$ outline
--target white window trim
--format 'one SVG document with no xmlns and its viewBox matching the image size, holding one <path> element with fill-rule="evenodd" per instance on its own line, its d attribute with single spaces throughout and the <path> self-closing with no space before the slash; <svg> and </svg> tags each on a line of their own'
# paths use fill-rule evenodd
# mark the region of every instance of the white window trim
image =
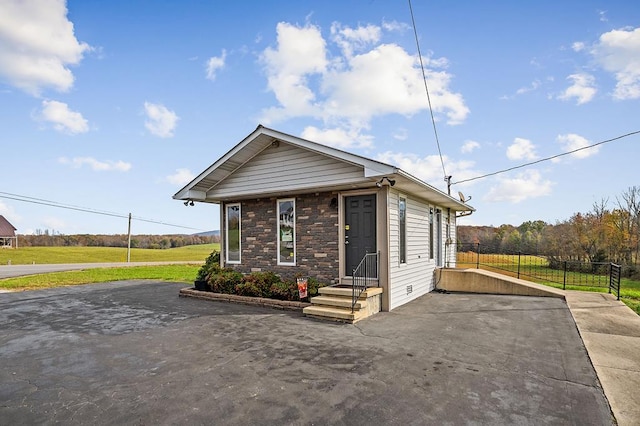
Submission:
<svg viewBox="0 0 640 426">
<path fill-rule="evenodd" d="M 297 214 L 296 211 L 296 202 L 295 198 L 285 198 L 276 200 L 277 206 L 277 224 L 276 228 L 277 250 L 277 265 L 288 266 L 296 266 L 297 258 L 297 247 L 296 242 L 297 238 L 296 219 Z M 280 259 L 280 248 L 281 244 L 280 237 L 280 204 L 283 202 L 292 202 L 293 206 L 293 262 L 282 262 Z"/>
<path fill-rule="evenodd" d="M 408 202 L 407 197 L 403 194 L 399 194 L 398 199 L 398 239 L 399 237 L 398 246 L 398 259 L 399 265 L 405 265 L 408 263 L 407 246 L 407 233 L 408 211 Z M 403 237 L 402 226 L 401 214 L 400 213 L 401 209 L 400 208 L 401 200 L 404 200 L 404 241 L 402 241 Z M 404 261 L 402 261 L 402 247 L 404 244 Z"/>
<path fill-rule="evenodd" d="M 242 225 L 241 216 L 241 203 L 231 203 L 225 205 L 225 260 L 227 264 L 241 264 L 242 251 L 241 246 Z M 238 260 L 229 260 L 229 213 L 229 208 L 234 206 L 238 206 L 238 214 L 239 218 L 238 225 L 238 242 L 239 256 Z"/>
</svg>

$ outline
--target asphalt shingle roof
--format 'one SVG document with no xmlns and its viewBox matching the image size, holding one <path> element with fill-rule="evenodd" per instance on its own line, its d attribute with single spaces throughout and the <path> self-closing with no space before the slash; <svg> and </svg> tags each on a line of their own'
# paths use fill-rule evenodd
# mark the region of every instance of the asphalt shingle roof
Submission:
<svg viewBox="0 0 640 426">
<path fill-rule="evenodd" d="M 0 215 L 0 237 L 14 237 L 15 235 L 16 228 L 3 217 L 5 216 Z"/>
</svg>

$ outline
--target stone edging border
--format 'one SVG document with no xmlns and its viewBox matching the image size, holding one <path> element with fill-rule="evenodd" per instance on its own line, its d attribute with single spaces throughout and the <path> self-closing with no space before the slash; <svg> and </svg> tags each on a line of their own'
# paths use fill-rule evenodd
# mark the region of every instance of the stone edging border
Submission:
<svg viewBox="0 0 640 426">
<path fill-rule="evenodd" d="M 204 291 L 199 291 L 192 288 L 184 288 L 179 291 L 179 297 L 187 297 L 206 300 L 220 301 L 225 302 L 249 305 L 266 307 L 275 309 L 297 311 L 302 311 L 303 307 L 311 306 L 311 303 L 306 302 L 286 301 L 274 299 L 244 296 L 216 293 Z"/>
</svg>

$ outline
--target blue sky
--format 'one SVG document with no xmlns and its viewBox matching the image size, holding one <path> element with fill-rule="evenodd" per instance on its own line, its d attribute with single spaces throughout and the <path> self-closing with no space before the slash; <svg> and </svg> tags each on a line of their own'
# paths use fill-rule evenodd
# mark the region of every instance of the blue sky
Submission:
<svg viewBox="0 0 640 426">
<path fill-rule="evenodd" d="M 132 233 L 187 233 L 218 228 L 218 206 L 198 204 L 188 208 L 170 197 L 260 124 L 393 164 L 445 191 L 444 172 L 456 182 L 514 167 L 640 130 L 640 5 L 631 1 L 587 1 L 485 2 L 413 1 L 413 8 L 444 164 L 443 171 L 430 118 L 408 2 L 366 0 L 289 2 L 0 0 L 0 113 L 3 174 L 0 180 L 0 211 L 22 234 L 47 229 L 63 233 L 127 233 L 126 215 L 187 227 L 183 228 L 133 220 Z M 639 185 L 640 138 L 639 134 L 526 167 L 452 186 L 452 194 L 462 191 L 478 211 L 460 223 L 486 226 L 540 219 L 552 223 L 589 210 L 595 202 L 609 198 L 610 204 L 630 186 Z M 116 214 L 108 216 L 14 200 L 25 197 Z"/>
</svg>

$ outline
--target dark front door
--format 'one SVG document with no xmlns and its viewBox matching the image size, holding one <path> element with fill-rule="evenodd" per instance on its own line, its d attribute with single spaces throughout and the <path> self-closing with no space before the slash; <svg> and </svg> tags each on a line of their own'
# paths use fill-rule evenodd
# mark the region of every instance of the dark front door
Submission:
<svg viewBox="0 0 640 426">
<path fill-rule="evenodd" d="M 376 253 L 376 194 L 366 195 L 345 197 L 345 240 L 346 266 L 345 271 L 346 275 L 351 275 L 353 271 L 358 265 L 366 253 Z"/>
</svg>

